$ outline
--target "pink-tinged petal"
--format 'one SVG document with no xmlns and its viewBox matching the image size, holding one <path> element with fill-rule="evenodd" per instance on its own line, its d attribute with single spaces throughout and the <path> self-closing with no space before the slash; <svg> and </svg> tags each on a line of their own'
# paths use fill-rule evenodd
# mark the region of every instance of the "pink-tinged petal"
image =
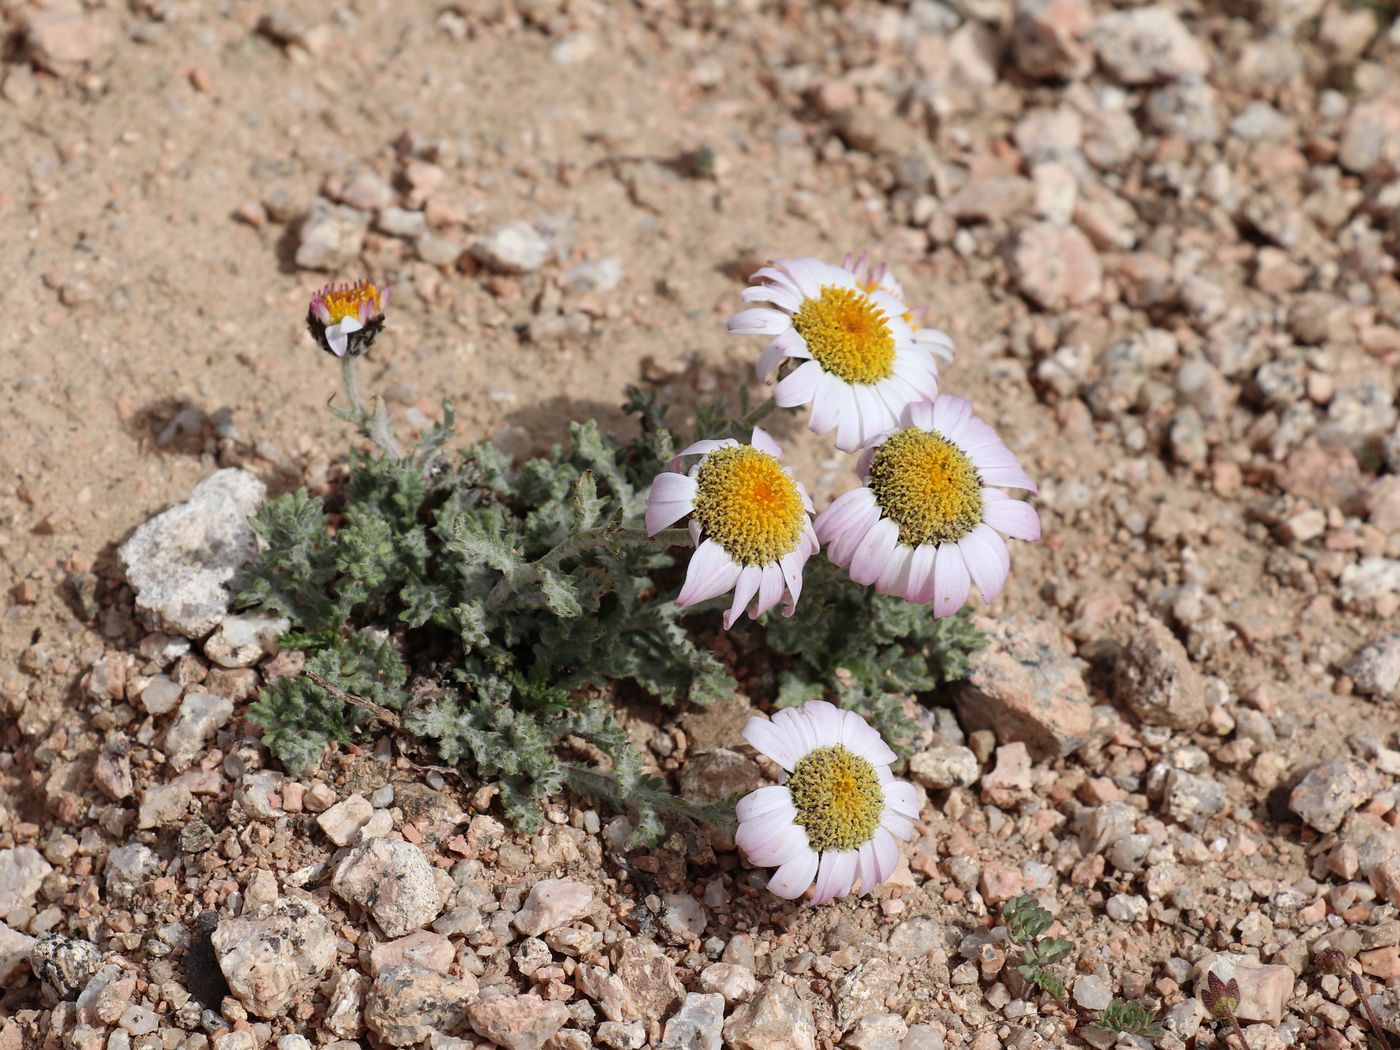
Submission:
<svg viewBox="0 0 1400 1050">
<path fill-rule="evenodd" d="M 760 753 L 777 763 L 788 772 L 792 771 L 797 761 L 805 755 L 801 736 L 792 732 L 788 727 L 777 725 L 773 721 L 755 716 L 750 718 L 741 733 L 742 737 Z"/>
<path fill-rule="evenodd" d="M 771 785 L 759 788 L 740 799 L 736 806 L 736 817 L 738 821 L 743 822 L 774 812 L 791 810 L 795 814 L 790 789 L 782 785 Z"/>
<path fill-rule="evenodd" d="M 888 832 L 897 839 L 907 841 L 913 837 L 914 830 L 913 821 L 905 815 L 887 807 L 882 813 L 879 827 Z"/>
<path fill-rule="evenodd" d="M 934 430 L 934 407 L 932 402 L 928 401 L 910 403 L 904 412 L 904 419 L 907 424 L 927 431 Z"/>
<path fill-rule="evenodd" d="M 824 273 L 824 265 L 819 260 L 809 257 L 776 260 L 775 264 L 786 272 L 804 298 L 816 298 L 820 296 Z"/>
<path fill-rule="evenodd" d="M 804 756 L 814 750 L 817 745 L 815 732 L 810 722 L 796 706 L 776 711 L 772 717 L 773 724 L 790 735 L 790 737 L 801 742 L 801 752 L 799 757 Z"/>
<path fill-rule="evenodd" d="M 868 433 L 863 421 L 862 400 L 859 393 L 860 387 L 843 383 L 842 387 L 840 415 L 835 442 L 838 449 L 844 452 L 856 452 L 866 443 L 868 436 L 872 436 L 882 428 L 873 426 Z"/>
<path fill-rule="evenodd" d="M 886 805 L 897 813 L 910 820 L 917 820 L 920 814 L 921 802 L 919 793 L 913 784 L 899 780 L 892 780 L 881 785 Z"/>
<path fill-rule="evenodd" d="M 966 421 L 972 417 L 973 410 L 971 402 L 955 395 L 943 394 L 934 400 L 933 424 L 932 428 L 952 440 L 956 440 L 948 435 L 958 432 Z"/>
<path fill-rule="evenodd" d="M 887 766 L 896 760 L 897 756 L 876 729 L 862 720 L 860 726 L 846 725 L 846 746 L 853 752 L 878 767 Z"/>
<path fill-rule="evenodd" d="M 882 518 L 870 529 L 853 554 L 848 571 L 852 580 L 868 587 L 878 578 L 892 556 L 898 539 L 899 526 L 889 518 Z"/>
<path fill-rule="evenodd" d="M 947 436 L 968 454 L 984 448 L 1006 447 L 998 432 L 989 424 L 975 416 L 969 416 L 953 427 Z"/>
<path fill-rule="evenodd" d="M 704 439 L 695 442 L 683 449 L 673 457 L 669 466 L 674 472 L 684 458 L 695 455 L 702 455 L 721 447 L 739 444 L 733 439 Z"/>
<path fill-rule="evenodd" d="M 800 294 L 800 290 L 794 282 L 790 274 L 771 263 L 754 272 L 749 278 L 749 282 L 776 285 L 792 292 Z"/>
<path fill-rule="evenodd" d="M 1000 499 L 987 498 L 988 490 L 984 490 L 984 521 L 993 528 L 1011 537 L 1031 542 L 1038 541 L 1042 535 L 1037 510 L 1025 501 L 1007 498 L 1002 494 Z"/>
<path fill-rule="evenodd" d="M 908 329 L 901 319 L 903 314 L 908 313 L 908 307 L 897 297 L 884 290 L 876 289 L 875 291 L 867 293 L 874 304 L 885 312 L 892 327 L 897 325 Z"/>
<path fill-rule="evenodd" d="M 861 451 L 857 459 L 857 475 L 863 479 L 868 477 L 870 465 L 876 452 L 880 446 L 894 434 L 898 432 L 897 428 L 893 428 L 872 438 Z"/>
<path fill-rule="evenodd" d="M 841 742 L 841 734 L 843 726 L 843 711 L 826 700 L 812 700 L 803 704 L 800 709 L 805 715 L 813 728 L 818 747 L 831 747 Z"/>
<path fill-rule="evenodd" d="M 720 544 L 713 540 L 704 540 L 691 558 L 680 594 L 675 601 L 676 607 L 684 607 L 704 601 L 724 593 L 734 586 L 741 570 Z"/>
<path fill-rule="evenodd" d="M 730 318 L 727 324 L 729 332 L 739 334 L 761 334 L 776 335 L 789 329 L 792 319 L 787 313 L 775 308 L 756 307 L 741 311 Z"/>
<path fill-rule="evenodd" d="M 865 509 L 862 515 L 853 519 L 841 534 L 834 536 L 827 545 L 827 557 L 833 564 L 844 567 L 849 567 L 856 553 L 877 525 L 883 520 L 878 505 L 873 499 Z"/>
<path fill-rule="evenodd" d="M 878 509 L 873 492 L 864 485 L 849 490 L 841 494 L 816 517 L 814 525 L 817 535 L 822 542 L 829 542 L 834 537 L 843 533 L 850 524 L 865 517 L 872 508 Z"/>
<path fill-rule="evenodd" d="M 750 613 L 751 618 L 756 619 L 777 605 L 782 598 L 784 591 L 784 578 L 782 568 L 778 565 L 770 564 L 763 566 L 758 595 L 758 601 Z"/>
<path fill-rule="evenodd" d="M 897 841 L 888 831 L 881 827 L 876 830 L 871 843 L 876 863 L 877 885 L 884 882 L 893 874 L 899 863 L 899 849 Z"/>
<path fill-rule="evenodd" d="M 810 903 L 815 906 L 849 893 L 855 880 L 857 869 L 857 850 L 828 850 L 821 854 L 819 871 L 817 875 Z"/>
<path fill-rule="evenodd" d="M 312 300 L 310 307 L 310 312 L 322 325 L 329 325 L 331 318 L 329 310 L 324 300 L 318 297 Z"/>
<path fill-rule="evenodd" d="M 745 288 L 741 294 L 741 299 L 746 302 L 767 302 L 788 313 L 795 313 L 801 308 L 801 299 L 794 291 L 776 284 L 751 285 Z"/>
<path fill-rule="evenodd" d="M 735 833 L 735 842 L 751 865 L 764 867 L 779 866 L 810 849 L 806 832 L 803 828 L 777 814 L 770 814 L 741 824 Z"/>
<path fill-rule="evenodd" d="M 933 610 L 935 619 L 953 615 L 965 605 L 970 591 L 971 581 L 963 556 L 956 544 L 944 543 L 937 547 L 934 571 L 934 593 Z"/>
<path fill-rule="evenodd" d="M 802 574 L 808 555 L 800 549 L 782 558 L 779 565 L 784 583 L 790 596 L 782 613 L 786 618 L 793 615 L 802 591 L 803 582 Z"/>
<path fill-rule="evenodd" d="M 777 368 L 783 359 L 790 357 L 795 358 L 810 359 L 810 352 L 801 336 L 794 330 L 788 330 L 772 340 L 760 356 L 756 366 L 756 378 L 763 382 L 773 370 Z"/>
<path fill-rule="evenodd" d="M 927 544 L 921 544 L 914 549 L 911 559 L 907 588 L 904 595 L 907 600 L 915 604 L 927 604 L 932 601 L 934 590 L 934 570 L 937 547 Z"/>
<path fill-rule="evenodd" d="M 840 378 L 830 373 L 822 371 L 811 399 L 811 414 L 809 418 L 809 429 L 814 433 L 825 434 L 837 426 L 841 419 L 842 411 L 846 401 L 846 385 Z"/>
<path fill-rule="evenodd" d="M 902 595 L 907 588 L 908 576 L 912 560 L 913 549 L 904 543 L 897 543 L 889 560 L 875 583 L 876 592 L 887 595 Z"/>
<path fill-rule="evenodd" d="M 772 396 L 775 404 L 781 407 L 792 407 L 813 402 L 817 395 L 824 374 L 819 363 L 814 360 L 807 360 L 785 376 L 774 386 Z"/>
<path fill-rule="evenodd" d="M 750 444 L 756 448 L 775 457 L 781 457 L 782 449 L 766 430 L 755 425 L 751 434 Z"/>
<path fill-rule="evenodd" d="M 1012 468 L 1021 469 L 1021 465 L 1015 454 L 1003 444 L 998 443 L 968 451 L 967 455 L 979 472 L 999 468 Z"/>
<path fill-rule="evenodd" d="M 654 536 L 663 529 L 667 528 L 693 510 L 693 500 L 649 503 L 644 516 L 646 531 L 649 536 Z"/>
<path fill-rule="evenodd" d="M 819 863 L 819 855 L 809 849 L 781 866 L 768 882 L 767 887 L 771 892 L 780 897 L 791 900 L 801 897 L 811 885 L 817 874 Z"/>
<path fill-rule="evenodd" d="M 693 499 L 697 490 L 697 483 L 694 479 L 684 474 L 673 472 L 661 472 L 654 480 L 649 495 L 649 499 L 668 502 Z"/>
<path fill-rule="evenodd" d="M 957 543 L 961 550 L 971 578 L 987 603 L 995 599 L 1004 586 L 1009 570 L 1009 554 L 1001 537 L 993 528 L 984 523 L 980 525 Z"/>
<path fill-rule="evenodd" d="M 874 847 L 872 842 L 867 842 L 859 847 L 858 854 L 858 871 L 861 887 L 861 897 L 869 895 L 881 881 L 878 877 L 878 863 L 876 859 Z"/>
<path fill-rule="evenodd" d="M 1036 484 L 1018 467 L 998 467 L 979 471 L 979 475 L 984 485 L 998 486 L 1021 489 L 1034 493 L 1038 491 Z"/>
<path fill-rule="evenodd" d="M 763 569 L 755 564 L 743 567 L 735 584 L 734 599 L 729 610 L 723 615 L 723 625 L 726 630 L 730 629 L 735 621 L 745 610 L 749 602 L 757 592 Z"/>
</svg>

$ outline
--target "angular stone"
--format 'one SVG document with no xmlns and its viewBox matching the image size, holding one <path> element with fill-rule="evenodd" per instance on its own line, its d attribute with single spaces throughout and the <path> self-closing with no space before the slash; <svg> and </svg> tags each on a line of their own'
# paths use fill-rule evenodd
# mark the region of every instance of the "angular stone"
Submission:
<svg viewBox="0 0 1400 1050">
<path fill-rule="evenodd" d="M 1093 14 L 1085 0 L 1016 0 L 1010 47 L 1013 61 L 1022 72 L 1033 78 L 1080 79 L 1092 70 L 1093 58 L 1085 39 L 1093 24 Z"/>
<path fill-rule="evenodd" d="M 1146 724 L 1190 730 L 1204 722 L 1208 714 L 1204 683 L 1199 673 L 1192 667 L 1185 648 L 1166 626 L 1156 619 L 1150 619 L 1127 640 L 1117 660 L 1114 671 L 1114 697 Z"/>
<path fill-rule="evenodd" d="M 1383 638 L 1363 648 L 1343 668 L 1352 678 L 1357 692 L 1384 701 L 1400 701 L 1400 632 Z"/>
<path fill-rule="evenodd" d="M 140 526 L 117 551 L 136 596 L 136 608 L 160 630 L 194 639 L 204 638 L 225 617 L 232 597 L 226 585 L 257 552 L 257 539 L 248 521 L 265 497 L 265 484 L 243 469 L 219 470 L 196 486 L 189 500 L 165 511 Z"/>
<path fill-rule="evenodd" d="M 862 962 L 835 983 L 833 999 L 837 1024 L 843 1032 L 849 1032 L 856 1022 L 869 1015 L 883 1011 L 885 1002 L 898 984 L 899 976 L 885 959 L 875 956 Z"/>
<path fill-rule="evenodd" d="M 331 993 L 323 1025 L 329 1031 L 344 1038 L 353 1038 L 358 1036 L 363 1026 L 362 1014 L 365 994 L 370 982 L 365 975 L 356 970 L 345 970 L 337 978 Z"/>
<path fill-rule="evenodd" d="M 160 827 L 183 820 L 193 796 L 188 786 L 177 781 L 169 784 L 149 786 L 143 795 L 138 813 L 138 830 Z"/>
<path fill-rule="evenodd" d="M 1337 830 L 1349 814 L 1370 797 L 1375 788 L 1373 775 L 1365 765 L 1351 759 L 1338 759 L 1322 763 L 1307 774 L 1296 786 L 1290 796 L 1289 807 L 1308 824 L 1319 831 L 1328 832 Z"/>
<path fill-rule="evenodd" d="M 420 930 L 405 937 L 377 944 L 371 951 L 370 969 L 372 976 L 391 966 L 409 964 L 439 972 L 448 972 L 455 958 L 455 949 L 450 939 L 444 935 L 426 930 Z"/>
<path fill-rule="evenodd" d="M 28 845 L 0 850 L 0 917 L 33 907 L 37 893 L 45 878 L 52 872 L 53 868 L 38 851 Z"/>
<path fill-rule="evenodd" d="M 733 1013 L 724 1026 L 723 1033 L 726 1046 L 732 1050 L 816 1050 L 817 1031 L 811 1008 L 795 991 L 777 979 L 772 979 L 764 988 L 761 993 Z"/>
<path fill-rule="evenodd" d="M 75 1001 L 101 966 L 101 950 L 91 942 L 55 934 L 46 934 L 35 943 L 30 953 L 30 966 L 36 978 L 60 1001 Z"/>
<path fill-rule="evenodd" d="M 480 238 L 471 244 L 470 251 L 475 259 L 490 269 L 507 274 L 521 274 L 533 272 L 543 267 L 550 258 L 551 246 L 549 239 L 527 222 L 516 222 L 500 228 L 487 237 Z"/>
<path fill-rule="evenodd" d="M 551 879 L 536 881 L 521 909 L 512 920 L 512 925 L 525 936 L 537 936 L 582 918 L 591 911 L 594 901 L 594 889 L 587 884 L 574 879 Z"/>
<path fill-rule="evenodd" d="M 569 1009 L 561 1002 L 545 1000 L 535 995 L 496 995 L 477 1000 L 467 1009 L 467 1017 L 473 1031 L 509 1050 L 539 1050 L 570 1018 Z"/>
<path fill-rule="evenodd" d="M 0 921 L 0 986 L 8 987 L 29 965 L 29 954 L 36 942 L 34 937 L 12 928 Z"/>
<path fill-rule="evenodd" d="M 1099 298 L 1103 285 L 1103 268 L 1093 244 L 1079 229 L 1045 222 L 1027 224 L 1017 233 L 1010 245 L 1010 267 L 1018 288 L 1026 298 L 1046 311 L 1061 311 L 1070 307 L 1086 305 Z"/>
<path fill-rule="evenodd" d="M 362 249 L 369 224 L 369 215 L 354 208 L 335 204 L 324 198 L 318 197 L 313 200 L 310 212 L 300 225 L 298 246 L 295 253 L 295 264 L 302 269 L 333 271 L 352 269 Z"/>
<path fill-rule="evenodd" d="M 974 784 L 982 774 L 974 752 L 965 747 L 953 745 L 915 753 L 908 760 L 909 773 L 914 781 L 930 789 L 940 790 Z"/>
<path fill-rule="evenodd" d="M 667 1021 L 659 1050 L 721 1050 L 726 997 L 719 994 L 689 993 L 677 1012 Z"/>
<path fill-rule="evenodd" d="M 350 845 L 358 836 L 361 830 L 374 815 L 374 806 L 359 794 L 353 794 L 325 811 L 317 817 L 317 824 L 332 842 L 341 847 Z"/>
<path fill-rule="evenodd" d="M 1209 954 L 1197 964 L 1196 996 L 1200 999 L 1209 972 L 1214 972 L 1219 979 L 1227 982 L 1232 978 L 1238 981 L 1241 995 L 1236 1015 L 1243 1022 L 1259 1022 L 1275 1025 L 1280 1024 L 1288 1001 L 1292 995 L 1295 975 L 1289 967 L 1281 965 L 1264 965 L 1256 957 L 1222 954 Z"/>
<path fill-rule="evenodd" d="M 332 890 L 344 900 L 362 907 L 372 915 L 386 936 L 393 938 L 401 937 L 431 923 L 440 913 L 442 904 L 432 868 L 419 846 L 397 839 L 375 838 L 352 850 L 336 868 L 332 881 Z"/>
<path fill-rule="evenodd" d="M 366 1026 L 383 1044 L 396 1047 L 412 1046 L 428 1039 L 435 1033 L 449 1033 L 459 1030 L 468 1019 L 469 1006 L 476 995 L 476 982 L 469 975 L 458 978 L 409 964 L 387 967 L 380 972 L 366 1001 L 364 1016 Z M 532 1049 L 542 1044 L 521 1044 Z M 567 1011 L 562 1004 L 558 1005 L 567 1018 Z"/>
<path fill-rule="evenodd" d="M 996 619 L 978 618 L 978 626 L 988 637 L 989 645 L 973 654 L 966 682 L 953 695 L 965 730 L 992 729 L 1000 743 L 1023 742 L 1034 757 L 1042 759 L 1066 755 L 1086 739 L 1092 724 L 1092 705 L 1077 661 L 1067 655 L 1059 632 L 1041 621 L 1012 618 Z"/>
<path fill-rule="evenodd" d="M 311 988 L 328 970 L 336 958 L 336 936 L 330 924 L 311 901 L 295 897 L 283 897 L 259 909 L 255 916 L 221 919 L 211 938 L 221 969 L 232 993 L 250 1013 L 267 1020 L 281 1015 L 297 995 Z"/>
<path fill-rule="evenodd" d="M 278 639 L 290 629 L 290 619 L 262 612 L 250 612 L 226 616 L 202 646 L 205 657 L 222 668 L 248 668 L 266 656 L 274 656 L 279 652 Z"/>
<path fill-rule="evenodd" d="M 648 1020 L 664 1018 L 684 995 L 685 990 L 678 977 L 674 963 L 655 943 L 639 938 L 631 938 L 624 943 L 618 955 L 615 972 L 627 990 L 629 999 L 637 1011 L 637 1017 L 621 1018 L 625 1020 L 641 1019 Z"/>
<path fill-rule="evenodd" d="M 1210 64 L 1206 51 L 1174 11 L 1164 7 L 1151 6 L 1133 10 L 1111 12 L 1099 16 L 1090 36 L 1101 64 L 1120 83 L 1135 85 L 1167 82 L 1189 74 L 1203 76 L 1209 72 Z"/>
<path fill-rule="evenodd" d="M 227 723 L 233 714 L 234 706 L 228 699 L 206 692 L 190 692 L 185 695 L 180 705 L 179 712 L 166 733 L 164 748 L 171 767 L 177 771 L 187 769 L 202 752 L 215 733 Z"/>
<path fill-rule="evenodd" d="M 745 966 L 732 963 L 716 962 L 707 966 L 700 972 L 699 981 L 700 988 L 707 993 L 718 993 L 729 1006 L 746 1001 L 758 990 L 758 982 L 752 970 Z"/>
<path fill-rule="evenodd" d="M 104 873 L 105 885 L 110 896 L 119 899 L 130 898 L 143 888 L 149 876 L 159 868 L 159 857 L 148 847 L 139 843 L 131 843 L 115 849 L 108 855 Z"/>
<path fill-rule="evenodd" d="M 901 1050 L 904 1038 L 909 1030 L 904 1020 L 897 1014 L 889 1012 L 880 1012 L 865 1016 L 855 1025 L 842 1041 L 842 1046 L 851 1050 Z"/>
<path fill-rule="evenodd" d="M 1028 211 L 1035 197 L 1035 186 L 1029 179 L 1014 177 L 973 178 L 946 202 L 945 211 L 958 222 L 992 222 L 1005 221 Z"/>
<path fill-rule="evenodd" d="M 1341 166 L 1349 171 L 1364 175 L 1373 172 L 1400 168 L 1400 92 L 1391 91 L 1378 97 L 1357 102 L 1348 117 L 1342 135 L 1338 156 Z"/>
<path fill-rule="evenodd" d="M 703 905 L 693 897 L 687 894 L 668 893 L 663 896 L 663 905 L 660 917 L 661 926 L 674 943 L 685 944 L 696 940 L 703 934 L 708 923 L 708 915 Z"/>
</svg>

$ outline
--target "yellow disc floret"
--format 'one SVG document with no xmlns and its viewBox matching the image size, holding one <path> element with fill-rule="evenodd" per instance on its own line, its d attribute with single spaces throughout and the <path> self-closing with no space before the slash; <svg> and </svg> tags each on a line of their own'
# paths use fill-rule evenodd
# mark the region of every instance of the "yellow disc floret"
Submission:
<svg viewBox="0 0 1400 1050">
<path fill-rule="evenodd" d="M 331 319 L 326 323 L 332 325 L 349 318 L 360 318 L 361 306 L 367 304 L 371 305 L 370 315 L 382 313 L 381 293 L 376 285 L 367 281 L 359 281 L 352 285 L 346 285 L 323 292 L 321 298 Z"/>
<path fill-rule="evenodd" d="M 955 542 L 968 534 L 983 521 L 982 483 L 968 454 L 939 434 L 909 427 L 894 434 L 877 448 L 870 463 L 868 483 L 885 515 L 898 524 L 900 541 L 909 546 Z"/>
<path fill-rule="evenodd" d="M 726 446 L 709 453 L 696 475 L 697 491 L 694 502 L 694 518 L 707 538 L 715 539 L 735 561 L 745 566 L 774 563 L 797 548 L 803 534 L 807 514 L 797 485 L 773 455 L 751 446 Z"/>
<path fill-rule="evenodd" d="M 810 847 L 816 851 L 854 849 L 870 841 L 879 825 L 884 806 L 884 796 L 874 764 L 840 745 L 815 748 L 796 763 L 788 784 L 797 813 L 796 820 L 807 832 Z"/>
<path fill-rule="evenodd" d="M 886 314 L 864 291 L 836 286 L 822 286 L 819 298 L 806 300 L 793 318 L 793 326 L 823 369 L 850 383 L 870 384 L 892 376 L 895 357 L 895 339 Z"/>
</svg>

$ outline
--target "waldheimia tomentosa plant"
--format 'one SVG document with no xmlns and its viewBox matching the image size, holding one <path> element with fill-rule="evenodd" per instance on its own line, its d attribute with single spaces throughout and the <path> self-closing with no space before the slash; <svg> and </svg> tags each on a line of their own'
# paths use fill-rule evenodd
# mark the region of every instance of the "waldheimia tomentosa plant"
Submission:
<svg viewBox="0 0 1400 1050">
<path fill-rule="evenodd" d="M 340 413 L 376 442 L 378 454 L 353 456 L 348 486 L 328 502 L 297 492 L 267 503 L 254 522 L 265 549 L 247 574 L 241 601 L 287 615 L 295 625 L 282 644 L 307 651 L 306 673 L 269 684 L 251 710 L 275 756 L 293 768 L 315 763 L 329 741 L 346 741 L 375 723 L 397 731 L 406 749 L 499 784 L 505 811 L 522 830 L 539 824 L 538 800 L 568 785 L 633 814 L 639 842 L 659 839 L 667 810 L 704 820 L 732 819 L 732 805 L 699 809 L 675 799 L 642 772 L 642 761 L 613 716 L 617 703 L 705 703 L 733 692 L 735 667 L 743 668 L 751 697 L 781 708 L 824 696 L 861 713 L 897 747 L 911 728 L 901 695 L 960 676 L 981 636 L 957 612 L 967 597 L 940 592 L 935 614 L 905 597 L 959 577 L 883 547 L 884 527 L 862 556 L 906 565 L 859 586 L 818 556 L 810 501 L 756 421 L 775 406 L 770 401 L 738 421 L 705 416 L 703 438 L 678 452 L 661 405 L 632 389 L 625 409 L 638 417 L 638 436 L 625 442 L 588 423 L 572 423 L 569 444 L 517 465 L 487 443 L 450 454 L 451 412 L 409 452 L 400 450 L 381 402 L 368 411 L 356 384 L 355 363 L 383 328 L 387 291 L 362 282 L 325 289 L 313 300 L 307 323 L 321 347 L 341 358 L 349 409 Z M 860 262 L 835 298 L 816 288 L 824 304 L 812 324 L 799 304 L 780 340 L 786 356 L 840 369 L 842 353 L 865 355 L 865 377 L 944 353 L 944 344 L 905 316 L 900 355 L 881 357 L 882 319 L 900 304 L 883 291 L 877 308 L 842 313 L 865 294 L 858 280 L 888 280 Z M 908 484 L 867 526 L 913 507 L 925 529 L 910 549 L 957 543 L 990 520 L 962 470 L 958 519 L 939 531 L 936 503 L 947 495 L 937 477 L 922 481 L 926 507 Z M 1004 577 L 1005 546 L 978 565 L 986 546 L 958 547 L 958 565 L 988 594 L 993 567 Z M 703 613 L 728 606 L 722 627 L 736 630 L 723 662 L 708 645 L 719 625 Z M 780 603 L 792 620 L 769 614 L 754 628 L 737 627 L 740 612 L 756 617 Z M 986 442 L 970 431 L 965 456 L 975 469 Z M 864 398 L 860 382 L 848 382 L 831 396 Z M 775 262 L 774 274 L 801 271 L 802 259 Z M 896 376 L 882 387 L 886 402 L 902 389 Z M 1007 472 L 1000 458 L 979 469 Z"/>
</svg>

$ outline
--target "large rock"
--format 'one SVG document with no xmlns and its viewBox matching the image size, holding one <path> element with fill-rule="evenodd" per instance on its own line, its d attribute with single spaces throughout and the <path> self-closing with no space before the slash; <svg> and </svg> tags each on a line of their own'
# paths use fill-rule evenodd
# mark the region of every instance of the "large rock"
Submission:
<svg viewBox="0 0 1400 1050">
<path fill-rule="evenodd" d="M 38 851 L 28 845 L 0 850 L 0 917 L 33 906 L 36 895 L 45 877 L 54 869 Z"/>
<path fill-rule="evenodd" d="M 460 1029 L 466 1022 L 470 1003 L 476 996 L 476 981 L 469 975 L 459 978 L 411 964 L 386 967 L 379 974 L 367 999 L 364 1016 L 366 1026 L 382 1044 L 396 1047 L 411 1046 L 424 1042 L 436 1033 L 449 1034 Z"/>
<path fill-rule="evenodd" d="M 725 997 L 717 993 L 689 993 L 680 1009 L 667 1021 L 659 1050 L 720 1050 L 722 1043 L 722 1032 L 725 1010 Z"/>
<path fill-rule="evenodd" d="M 1330 832 L 1338 829 L 1348 814 L 1369 798 L 1374 790 L 1374 779 L 1369 769 L 1359 762 L 1347 759 L 1340 759 L 1322 763 L 1307 774 L 1292 791 L 1289 802 L 1290 808 L 1308 824 L 1319 831 Z"/>
<path fill-rule="evenodd" d="M 1343 668 L 1352 678 L 1357 692 L 1383 700 L 1395 701 L 1400 700 L 1400 632 L 1381 639 L 1363 648 Z"/>
<path fill-rule="evenodd" d="M 1080 744 L 1090 732 L 1092 705 L 1076 659 L 1067 655 L 1058 632 L 1041 621 L 1025 619 L 985 619 L 977 623 L 988 637 L 989 645 L 973 654 L 968 680 L 955 691 L 955 702 L 965 729 L 991 728 L 1001 743 L 1022 741 L 1034 757 L 1042 759 L 1067 754 Z M 965 771 L 976 777 L 976 760 Z"/>
<path fill-rule="evenodd" d="M 1167 8 L 1153 6 L 1133 10 L 1105 13 L 1098 18 L 1091 35 L 1100 63 L 1119 82 L 1131 85 L 1162 83 L 1188 75 L 1204 76 L 1209 70 L 1209 59 L 1204 48 L 1175 13 Z"/>
<path fill-rule="evenodd" d="M 1292 994 L 1295 976 L 1289 967 L 1281 965 L 1264 965 L 1255 957 L 1223 953 L 1207 955 L 1197 966 L 1196 994 L 1199 999 L 1207 982 L 1207 974 L 1213 971 L 1221 981 L 1238 980 L 1241 998 L 1235 1013 L 1241 1022 L 1260 1022 L 1276 1026 L 1280 1024 L 1288 1001 Z"/>
<path fill-rule="evenodd" d="M 731 1015 L 723 1031 L 726 1046 L 734 1050 L 816 1050 L 816 1028 L 811 1007 L 790 987 L 775 979 L 770 981 L 761 993 Z"/>
<path fill-rule="evenodd" d="M 1010 267 L 1018 288 L 1026 298 L 1044 310 L 1056 312 L 1096 301 L 1103 290 L 1103 268 L 1093 244 L 1077 227 L 1065 227 L 1047 222 L 1035 222 L 1022 227 L 1010 243 Z"/>
<path fill-rule="evenodd" d="M 227 583 L 257 553 L 256 537 L 248 521 L 265 496 L 265 485 L 251 473 L 240 469 L 223 469 L 200 482 L 188 501 L 170 508 L 140 526 L 118 550 L 129 583 L 136 592 L 136 606 L 155 628 L 197 640 L 208 634 L 226 617 L 231 598 Z"/>
<path fill-rule="evenodd" d="M 532 887 L 524 904 L 512 921 L 518 931 L 527 936 L 537 936 L 586 916 L 592 908 L 594 900 L 594 889 L 587 884 L 571 879 L 538 880 Z"/>
<path fill-rule="evenodd" d="M 569 1009 L 561 1002 L 545 1000 L 536 995 L 498 995 L 479 999 L 468 1008 L 468 1019 L 474 1032 L 509 1050 L 538 1050 L 570 1019 Z"/>
<path fill-rule="evenodd" d="M 223 919 L 211 935 L 218 962 L 233 995 L 254 1015 L 268 1020 L 280 1016 L 298 994 L 312 987 L 333 964 L 336 953 L 336 936 L 330 924 L 312 902 L 297 897 L 284 897 L 261 907 L 253 917 Z"/>
<path fill-rule="evenodd" d="M 1126 642 L 1115 664 L 1114 690 L 1116 698 L 1144 723 L 1187 730 L 1194 729 L 1206 720 L 1208 712 L 1202 678 L 1192 666 L 1185 648 L 1166 626 L 1156 619 L 1149 619 Z"/>
<path fill-rule="evenodd" d="M 167 731 L 163 746 L 172 769 L 183 770 L 189 767 L 218 730 L 232 717 L 234 706 L 230 700 L 210 693 L 192 692 L 184 696 L 177 715 Z"/>
<path fill-rule="evenodd" d="M 416 845 L 398 839 L 375 838 L 351 850 L 336 868 L 332 882 L 332 890 L 344 900 L 360 906 L 371 914 L 388 938 L 402 937 L 431 923 L 440 913 L 442 904 L 432 868 L 422 850 Z"/>
</svg>

